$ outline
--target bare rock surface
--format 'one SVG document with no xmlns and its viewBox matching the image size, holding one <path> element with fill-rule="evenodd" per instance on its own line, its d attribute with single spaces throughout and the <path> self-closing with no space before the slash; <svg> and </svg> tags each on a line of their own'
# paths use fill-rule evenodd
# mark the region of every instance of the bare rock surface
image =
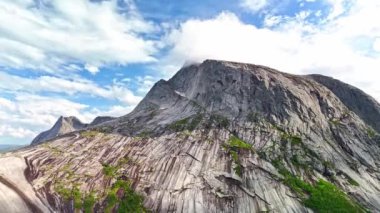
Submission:
<svg viewBox="0 0 380 213">
<path fill-rule="evenodd" d="M 305 192 L 306 185 L 314 188 L 322 180 L 332 184 L 358 211 L 380 212 L 380 138 L 376 126 L 380 121 L 375 115 L 370 120 L 363 110 L 349 101 L 347 94 L 355 93 L 363 104 L 375 109 L 378 103 L 349 86 L 339 83 L 339 88 L 315 77 L 290 75 L 262 66 L 222 61 L 207 60 L 201 64 L 188 66 L 182 69 L 170 80 L 157 82 L 146 96 L 130 114 L 82 128 L 75 128 L 39 144 L 0 156 L 0 163 L 8 166 L 0 169 L 1 178 L 15 182 L 14 187 L 8 187 L 0 180 L 0 189 L 7 189 L 11 197 L 0 200 L 0 207 L 11 212 L 14 205 L 27 212 L 31 204 L 43 212 L 65 212 L 84 211 L 89 206 L 85 202 L 90 195 L 94 195 L 94 203 L 89 207 L 96 212 L 113 211 L 123 208 L 123 199 L 136 198 L 137 194 L 142 195 L 144 208 L 153 212 L 312 212 L 317 209 L 304 201 L 315 195 Z M 114 187 L 126 180 L 131 190 Z M 112 196 L 116 204 L 110 205 Z M 6 196 L 0 192 L 0 198 Z"/>
</svg>

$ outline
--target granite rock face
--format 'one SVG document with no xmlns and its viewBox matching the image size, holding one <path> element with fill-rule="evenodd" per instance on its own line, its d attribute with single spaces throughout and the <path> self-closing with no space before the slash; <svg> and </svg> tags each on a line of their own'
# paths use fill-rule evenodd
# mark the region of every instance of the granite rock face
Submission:
<svg viewBox="0 0 380 213">
<path fill-rule="evenodd" d="M 347 84 L 333 78 L 320 75 L 310 75 L 309 77 L 325 86 L 335 94 L 349 109 L 357 114 L 364 121 L 373 127 L 376 131 L 380 132 L 380 104 L 376 100 L 359 89 Z"/>
<path fill-rule="evenodd" d="M 323 76 L 297 76 L 284 73 L 262 66 L 222 61 L 206 60 L 201 64 L 186 66 L 169 80 L 157 82 L 142 101 L 130 114 L 83 128 L 74 129 L 47 142 L 11 153 L 3 154 L 0 158 L 0 163 L 14 166 L 0 169 L 0 187 L 8 186 L 16 172 L 11 172 L 12 169 L 18 172 L 20 186 L 13 184 L 7 190 L 15 196 L 0 201 L 0 206 L 10 209 L 9 203 L 20 203 L 21 212 L 34 211 L 70 212 L 87 209 L 86 198 L 92 194 L 96 195 L 91 209 L 97 212 L 111 211 L 124 208 L 123 199 L 134 196 L 130 191 L 115 187 L 122 181 L 128 181 L 132 190 L 144 198 L 143 207 L 153 212 L 311 212 L 322 208 L 311 205 L 312 200 L 317 198 L 310 188 L 318 186 L 322 180 L 332 184 L 344 199 L 360 212 L 365 209 L 374 212 L 380 212 L 380 138 L 377 127 L 380 122 L 376 113 L 380 104 L 356 88 Z M 364 110 L 366 106 L 375 113 L 372 117 Z M 111 205 L 111 196 L 116 196 L 116 201 Z M 358 102 L 351 101 L 353 97 L 358 98 Z M 21 195 L 17 189 L 25 189 Z"/>
</svg>

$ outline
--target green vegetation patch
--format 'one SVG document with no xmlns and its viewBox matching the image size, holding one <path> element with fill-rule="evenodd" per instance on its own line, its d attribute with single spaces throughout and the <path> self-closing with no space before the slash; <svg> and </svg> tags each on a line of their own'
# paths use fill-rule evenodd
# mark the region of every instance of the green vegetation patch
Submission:
<svg viewBox="0 0 380 213">
<path fill-rule="evenodd" d="M 128 156 L 124 156 L 124 157 L 119 159 L 116 164 L 116 166 L 115 166 L 108 164 L 104 163 L 102 164 L 103 168 L 102 171 L 105 176 L 108 177 L 114 178 L 115 177 L 118 175 L 118 170 L 122 168 L 123 166 L 127 164 L 132 164 L 137 162 L 133 162 L 132 159 L 128 158 Z"/>
<path fill-rule="evenodd" d="M 81 137 L 90 138 L 92 138 L 99 134 L 100 134 L 100 132 L 93 130 L 88 130 L 84 131 L 81 131 L 80 133 Z"/>
<path fill-rule="evenodd" d="M 283 132 L 281 136 L 281 139 L 284 140 L 288 141 L 294 146 L 303 144 L 302 143 L 302 138 L 300 136 L 294 135 L 287 133 Z"/>
<path fill-rule="evenodd" d="M 252 151 L 253 149 L 251 144 L 249 144 L 235 136 L 231 136 L 227 142 L 227 143 L 223 145 L 224 148 L 228 153 L 232 159 L 235 165 L 233 169 L 234 169 L 235 173 L 241 177 L 243 173 L 243 168 L 241 165 L 238 154 L 242 150 L 248 150 Z"/>
<path fill-rule="evenodd" d="M 333 118 L 329 120 L 330 123 L 335 126 L 342 125 L 342 121 L 341 123 L 340 119 L 336 118 Z"/>
<path fill-rule="evenodd" d="M 96 198 L 93 192 L 91 192 L 86 196 L 85 197 L 83 201 L 83 209 L 85 213 L 92 213 L 93 211 L 94 206 L 96 202 Z"/>
<path fill-rule="evenodd" d="M 112 212 L 112 211 L 117 204 L 118 204 L 118 212 L 121 213 L 140 213 L 147 212 L 143 205 L 143 197 L 132 190 L 131 186 L 129 181 L 121 180 L 117 180 L 115 183 L 108 192 L 107 197 L 106 199 L 107 203 L 105 210 L 105 212 Z M 119 192 L 122 192 L 123 196 L 118 196 L 122 193 Z"/>
<path fill-rule="evenodd" d="M 357 204 L 348 198 L 346 194 L 339 189 L 333 184 L 329 182 L 320 179 L 314 186 L 310 192 L 309 190 L 310 197 L 303 202 L 308 207 L 318 212 L 342 212 L 351 213 L 365 212 L 365 210 Z"/>
<path fill-rule="evenodd" d="M 82 207 L 82 194 L 77 186 L 73 186 L 70 188 L 66 187 L 63 183 L 59 183 L 55 186 L 55 190 L 63 199 L 65 201 L 73 200 L 75 209 L 81 209 Z"/>
<path fill-rule="evenodd" d="M 202 120 L 203 118 L 202 114 L 197 114 L 197 115 L 190 117 L 186 118 L 176 121 L 169 125 L 169 128 L 177 132 L 186 130 L 191 131 L 195 130 Z"/>
<path fill-rule="evenodd" d="M 102 170 L 104 175 L 108 177 L 115 177 L 118 169 L 119 168 L 111 165 L 105 164 L 101 165 L 103 166 L 103 169 Z"/>
<path fill-rule="evenodd" d="M 152 134 L 152 132 L 150 131 L 143 131 L 137 135 L 135 136 L 143 138 L 144 139 L 149 138 Z"/>
<path fill-rule="evenodd" d="M 373 138 L 376 136 L 376 131 L 372 128 L 370 127 L 366 129 L 368 137 L 372 139 Z"/>
<path fill-rule="evenodd" d="M 346 177 L 348 182 L 349 183 L 354 186 L 359 186 L 360 184 L 351 177 L 349 175 L 345 174 Z"/>
<path fill-rule="evenodd" d="M 227 128 L 229 125 L 229 120 L 226 118 L 220 115 L 214 114 L 213 113 L 210 117 L 211 122 L 215 123 L 217 127 L 222 128 Z"/>
<path fill-rule="evenodd" d="M 114 130 L 112 126 L 101 126 L 103 127 L 98 127 L 93 129 L 92 131 L 103 133 L 108 133 L 108 134 L 113 132 L 113 130 Z"/>
<path fill-rule="evenodd" d="M 252 145 L 247 143 L 247 142 L 244 141 L 235 136 L 231 136 L 228 141 L 228 146 L 232 148 L 245 149 L 250 150 L 252 149 Z"/>
<path fill-rule="evenodd" d="M 312 209 L 316 212 L 321 213 L 340 212 L 351 213 L 366 212 L 363 208 L 350 199 L 347 195 L 333 184 L 324 180 L 320 179 L 317 183 L 313 185 L 306 182 L 297 177 L 288 171 L 279 159 L 271 162 L 284 177 L 282 182 L 286 185 L 299 196 L 300 196 L 304 205 Z"/>
<path fill-rule="evenodd" d="M 74 203 L 74 208 L 77 209 L 81 209 L 82 207 L 82 195 L 79 189 L 80 188 L 74 187 L 72 189 L 72 196 Z"/>
<path fill-rule="evenodd" d="M 58 183 L 55 187 L 54 191 L 55 190 L 63 199 L 63 200 L 68 201 L 72 198 L 72 190 L 70 188 L 66 188 L 62 183 Z"/>
<path fill-rule="evenodd" d="M 58 183 L 55 187 L 55 190 L 62 198 L 65 202 L 72 200 L 74 204 L 74 208 L 81 211 L 82 207 L 85 213 L 89 213 L 93 212 L 93 208 L 95 203 L 97 202 L 94 192 L 90 192 L 89 194 L 85 195 L 83 195 L 83 194 L 77 186 L 72 186 L 71 188 L 66 186 L 62 183 Z"/>
</svg>

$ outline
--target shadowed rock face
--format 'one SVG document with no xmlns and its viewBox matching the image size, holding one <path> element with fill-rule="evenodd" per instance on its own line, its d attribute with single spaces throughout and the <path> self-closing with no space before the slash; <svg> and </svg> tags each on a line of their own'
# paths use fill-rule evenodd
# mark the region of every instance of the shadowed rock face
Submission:
<svg viewBox="0 0 380 213">
<path fill-rule="evenodd" d="M 107 122 L 112 120 L 116 118 L 109 116 L 99 116 L 95 118 L 89 125 L 90 126 L 95 126 L 99 124 Z"/>
<path fill-rule="evenodd" d="M 24 202 L 25 213 L 30 205 L 43 211 L 72 212 L 76 209 L 84 209 L 87 205 L 80 203 L 92 193 L 96 195 L 95 204 L 89 207 L 98 212 L 125 208 L 123 201 L 139 194 L 145 198 L 140 204 L 153 212 L 305 212 L 320 211 L 323 206 L 313 205 L 318 198 L 318 186 L 325 185 L 344 192 L 336 197 L 329 195 L 328 200 L 344 203 L 346 208 L 359 212 L 366 208 L 373 212 L 380 212 L 380 138 L 374 125 L 380 122 L 374 115 L 370 120 L 363 110 L 349 101 L 345 94 L 354 93 L 362 99 L 361 103 L 370 105 L 373 109 L 378 103 L 367 96 L 363 97 L 349 86 L 339 82 L 339 89 L 314 76 L 297 76 L 279 72 L 268 67 L 213 60 L 207 60 L 201 64 L 188 66 L 182 69 L 170 80 L 157 82 L 146 96 L 130 114 L 62 135 L 45 143 L 2 155 L 0 163 L 15 165 L 11 168 L 25 168 L 25 172 L 18 181 L 23 187 L 29 186 L 35 193 L 27 191 L 18 197 L 14 188 L 8 188 L 15 196 L 14 200 L 0 201 L 0 207 L 3 202 Z M 13 178 L 8 168 L 0 168 L 4 183 Z M 120 188 L 120 181 L 129 181 L 134 192 Z M 112 196 L 116 201 L 112 206 Z M 320 180 L 330 182 L 331 186 Z"/>
<path fill-rule="evenodd" d="M 309 77 L 316 81 L 320 83 L 332 91 L 349 109 L 357 114 L 364 121 L 373 127 L 376 131 L 380 132 L 380 104 L 370 96 L 365 93 L 359 89 L 347 84 L 333 78 L 320 75 L 310 75 Z"/>
</svg>

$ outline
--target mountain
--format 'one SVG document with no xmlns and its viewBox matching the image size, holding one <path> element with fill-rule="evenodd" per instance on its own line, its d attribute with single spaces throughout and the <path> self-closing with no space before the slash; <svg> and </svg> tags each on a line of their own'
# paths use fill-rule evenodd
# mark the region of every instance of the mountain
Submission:
<svg viewBox="0 0 380 213">
<path fill-rule="evenodd" d="M 376 100 L 359 89 L 347 84 L 333 78 L 320 75 L 309 75 L 312 79 L 320 83 L 329 89 L 352 111 L 359 115 L 361 119 L 367 123 L 378 132 L 380 132 L 380 104 Z"/>
<path fill-rule="evenodd" d="M 19 149 L 20 148 L 24 147 L 24 145 L 20 145 L 4 144 L 0 144 L 0 152 L 7 152 Z"/>
<path fill-rule="evenodd" d="M 107 116 L 99 116 L 95 118 L 88 126 L 93 127 L 91 126 L 96 126 L 96 125 L 110 121 L 114 119 L 115 119 L 115 117 Z"/>
<path fill-rule="evenodd" d="M 161 80 L 155 84 L 145 97 L 131 113 L 102 123 L 63 134 L 48 141 L 16 152 L 1 155 L 0 162 L 4 166 L 0 168 L 0 206 L 4 211 L 35 212 L 73 212 L 77 210 L 103 212 L 271 212 L 380 212 L 380 138 L 377 127 L 380 121 L 377 116 L 378 102 L 354 87 L 328 77 L 312 75 L 301 76 L 284 73 L 264 66 L 212 60 L 207 60 L 200 64 L 189 65 L 181 69 L 169 81 Z"/>
<path fill-rule="evenodd" d="M 83 129 L 97 125 L 111 120 L 115 118 L 107 116 L 101 116 L 97 117 L 89 124 L 82 123 L 79 119 L 73 116 L 67 117 L 65 117 L 61 116 L 56 122 L 51 129 L 48 130 L 41 133 L 35 137 L 31 143 L 33 145 L 41 144 L 42 143 L 50 140 L 58 136 L 68 133 Z"/>
</svg>

